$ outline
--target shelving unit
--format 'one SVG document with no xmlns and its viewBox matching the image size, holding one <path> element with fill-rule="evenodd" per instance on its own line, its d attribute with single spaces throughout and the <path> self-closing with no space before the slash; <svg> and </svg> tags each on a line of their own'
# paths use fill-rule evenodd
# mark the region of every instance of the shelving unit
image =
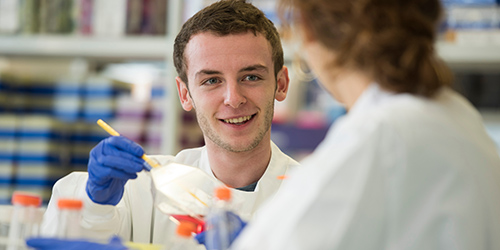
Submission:
<svg viewBox="0 0 500 250">
<path fill-rule="evenodd" d="M 173 43 L 164 36 L 154 37 L 118 37 L 114 38 L 75 36 L 50 36 L 44 35 L 40 36 L 34 35 L 32 36 L 0 36 L 0 55 L 17 56 L 39 56 L 62 57 L 112 58 L 115 59 L 124 59 L 128 58 L 139 59 L 148 59 L 163 60 L 172 54 Z"/>
<path fill-rule="evenodd" d="M 182 24 L 182 0 L 168 0 L 167 12 L 167 33 L 163 35 L 140 35 L 106 36 L 70 34 L 53 35 L 43 34 L 0 34 L 0 58 L 14 59 L 12 61 L 28 61 L 34 59 L 42 64 L 46 61 L 74 61 L 71 59 L 81 59 L 89 61 L 89 65 L 96 66 L 104 65 L 108 63 L 142 61 L 165 62 L 165 71 L 166 77 L 162 92 L 165 97 L 161 106 L 162 110 L 161 141 L 161 152 L 165 154 L 176 154 L 180 148 L 179 137 L 181 110 L 178 102 L 175 81 L 176 74 L 172 58 L 174 38 Z M 4 183 L 0 182 L 3 186 L 0 190 L 0 197 L 8 197 L 13 188 L 18 187 L 19 183 L 13 173 L 11 179 Z M 43 193 L 44 199 L 47 199 L 50 189 L 43 185 L 26 186 L 29 190 L 37 188 Z M 61 166 L 66 167 L 62 165 L 42 167 L 41 169 L 52 170 Z M 71 160 L 76 159 L 74 155 L 80 152 L 74 153 L 72 147 L 70 154 Z M 1 200 L 8 204 L 11 200 Z M 20 117 L 16 113 L 15 118 Z M 70 124 L 71 130 L 74 124 Z M 78 151 L 81 147 L 75 147 Z M 48 139 L 44 141 L 53 142 Z M 38 126 L 34 122 L 33 126 Z M 19 142 L 16 138 L 15 143 Z M 6 162 L 6 166 L 10 163 Z"/>
<path fill-rule="evenodd" d="M 180 114 L 180 106 L 175 94 L 177 92 L 175 84 L 175 78 L 176 74 L 172 59 L 173 47 L 173 41 L 182 24 L 182 18 L 183 0 L 168 0 L 167 28 L 168 32 L 165 36 L 134 36 L 112 37 L 102 37 L 75 35 L 4 35 L 0 34 L 0 56 L 43 57 L 69 57 L 107 60 L 111 61 L 116 60 L 162 60 L 166 62 L 166 76 L 167 74 L 166 91 L 167 95 L 173 95 L 165 99 L 164 122 L 162 133 L 162 152 L 173 154 L 177 153 L 179 149 L 178 142 L 177 143 L 179 125 L 177 121 Z"/>
<path fill-rule="evenodd" d="M 0 55 L 15 56 L 36 56 L 69 57 L 105 58 L 122 59 L 130 58 L 135 59 L 144 59 L 165 60 L 171 57 L 173 50 L 173 40 L 175 36 L 144 37 L 101 37 L 40 35 L 26 36 L 10 36 L 0 35 Z M 489 44 L 485 45 L 463 45 L 440 41 L 436 45 L 438 53 L 445 61 L 451 65 L 458 65 L 475 67 L 477 65 L 481 65 L 500 66 L 500 44 L 496 45 Z M 285 45 L 285 56 L 290 59 L 290 46 Z"/>
<path fill-rule="evenodd" d="M 163 141 L 162 152 L 174 155 L 179 149 L 177 140 L 179 124 L 180 106 L 176 96 L 175 78 L 176 74 L 172 61 L 173 41 L 183 22 L 183 12 L 184 4 L 182 0 L 169 0 L 168 5 L 168 33 L 164 36 L 151 37 L 141 36 L 103 37 L 60 35 L 22 35 L 18 36 L 12 35 L 0 35 L 0 55 L 10 56 L 43 57 L 74 57 L 106 59 L 114 60 L 118 59 L 131 60 L 147 59 L 152 60 L 164 60 L 167 66 L 166 70 L 167 78 L 166 87 L 169 98 L 165 98 L 164 126 L 162 128 Z M 495 45 L 463 45 L 444 42 L 438 42 L 436 46 L 439 56 L 445 60 L 453 69 L 466 70 L 492 71 L 500 69 L 500 43 Z M 288 61 L 292 60 L 292 50 L 289 45 L 285 44 L 285 56 Z"/>
</svg>

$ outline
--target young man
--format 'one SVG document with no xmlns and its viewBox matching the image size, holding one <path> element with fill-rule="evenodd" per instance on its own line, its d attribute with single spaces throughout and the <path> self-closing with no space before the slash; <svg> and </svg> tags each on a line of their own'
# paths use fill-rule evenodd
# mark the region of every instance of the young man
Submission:
<svg viewBox="0 0 500 250">
<path fill-rule="evenodd" d="M 197 13 L 184 24 L 175 41 L 174 50 L 174 62 L 179 75 L 176 79 L 180 100 L 184 110 L 189 111 L 194 109 L 206 143 L 204 147 L 184 150 L 175 156 L 159 156 L 153 157 L 163 165 L 169 162 L 176 162 L 197 167 L 231 187 L 245 199 L 239 214 L 246 220 L 250 219 L 263 201 L 273 196 L 282 183 L 277 177 L 285 174 L 298 163 L 284 154 L 270 141 L 270 131 L 274 108 L 274 100 L 281 101 L 286 97 L 289 81 L 287 68 L 283 66 L 283 53 L 278 33 L 272 22 L 267 19 L 262 12 L 250 4 L 243 1 L 218 1 Z M 116 234 L 126 241 L 169 245 L 175 233 L 175 224 L 154 207 L 151 177 L 143 171 L 142 148 L 124 137 L 110 137 L 100 142 L 91 152 L 87 173 L 74 173 L 60 180 L 54 187 L 52 198 L 44 219 L 43 231 L 47 234 L 52 234 L 58 221 L 56 205 L 58 197 L 76 196 L 85 200 L 81 225 L 87 237 L 104 240 Z M 193 248 L 205 249 L 203 245 L 196 245 L 193 241 Z"/>
</svg>

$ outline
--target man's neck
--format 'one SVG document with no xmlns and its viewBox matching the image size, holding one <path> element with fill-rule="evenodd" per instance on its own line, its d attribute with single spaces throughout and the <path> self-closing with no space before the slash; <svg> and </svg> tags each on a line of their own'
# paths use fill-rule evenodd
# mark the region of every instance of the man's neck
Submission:
<svg viewBox="0 0 500 250">
<path fill-rule="evenodd" d="M 270 140 L 263 139 L 257 147 L 249 151 L 243 152 L 231 152 L 221 148 L 216 145 L 209 143 L 207 145 L 208 157 L 212 171 L 215 177 L 227 185 L 236 188 L 243 187 L 258 181 L 262 176 L 266 170 L 271 158 L 271 145 Z"/>
</svg>

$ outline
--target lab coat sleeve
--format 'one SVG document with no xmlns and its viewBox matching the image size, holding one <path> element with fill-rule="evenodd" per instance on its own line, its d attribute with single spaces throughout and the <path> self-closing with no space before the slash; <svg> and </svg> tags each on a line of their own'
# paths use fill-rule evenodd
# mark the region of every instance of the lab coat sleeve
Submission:
<svg viewBox="0 0 500 250">
<path fill-rule="evenodd" d="M 384 238 L 384 217 L 388 215 L 384 204 L 386 189 L 384 178 L 385 168 L 392 166 L 398 157 L 399 152 L 382 152 L 378 149 L 394 148 L 382 144 L 391 142 L 393 137 L 376 127 L 365 126 L 360 129 L 352 128 L 341 129 L 337 132 L 331 133 L 309 158 L 302 162 L 303 167 L 295 171 L 283 188 L 274 199 L 265 205 L 257 216 L 242 233 L 241 237 L 235 242 L 233 249 L 305 249 L 309 250 L 320 249 L 341 249 L 345 250 L 364 249 L 382 249 Z M 380 157 L 386 154 L 392 157 Z"/>
<path fill-rule="evenodd" d="M 82 237 L 89 238 L 95 240 L 100 240 L 107 241 L 113 235 L 118 235 L 125 240 L 129 240 L 131 233 L 130 222 L 127 209 L 123 205 L 123 198 L 117 206 L 105 205 L 100 205 L 92 202 L 86 193 L 85 188 L 88 177 L 87 172 L 74 172 L 57 181 L 53 188 L 52 195 L 46 210 L 42 224 L 42 235 L 49 237 L 56 236 L 57 231 L 57 227 L 59 223 L 57 201 L 61 198 L 74 198 L 81 199 L 84 203 L 82 214 L 82 219 L 80 224 L 82 233 Z"/>
</svg>

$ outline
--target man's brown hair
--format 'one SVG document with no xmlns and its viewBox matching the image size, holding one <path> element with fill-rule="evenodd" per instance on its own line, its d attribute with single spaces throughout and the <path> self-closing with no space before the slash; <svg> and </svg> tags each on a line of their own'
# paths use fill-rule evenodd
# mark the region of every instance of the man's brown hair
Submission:
<svg viewBox="0 0 500 250">
<path fill-rule="evenodd" d="M 271 44 L 275 75 L 280 71 L 284 63 L 283 52 L 280 38 L 277 30 L 273 23 L 266 17 L 262 11 L 244 0 L 221 0 L 201 10 L 185 22 L 175 40 L 173 57 L 175 67 L 180 78 L 187 84 L 188 81 L 186 73 L 187 69 L 187 63 L 184 54 L 185 48 L 191 37 L 199 33 L 206 32 L 221 36 L 251 32 L 255 35 L 262 34 Z"/>
</svg>

